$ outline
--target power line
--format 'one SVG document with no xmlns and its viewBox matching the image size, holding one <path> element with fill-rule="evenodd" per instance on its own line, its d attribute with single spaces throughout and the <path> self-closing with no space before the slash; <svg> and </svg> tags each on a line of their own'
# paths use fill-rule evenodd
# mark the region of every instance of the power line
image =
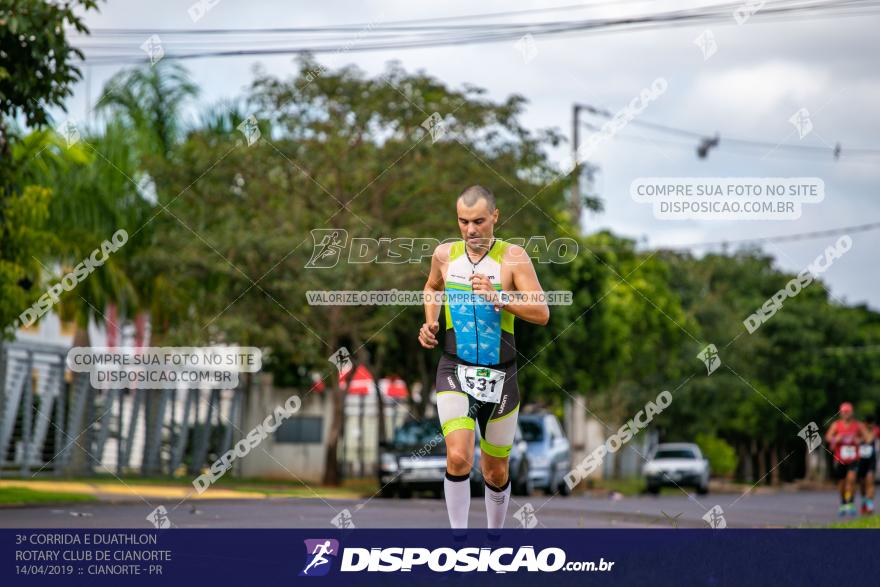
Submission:
<svg viewBox="0 0 880 587">
<path fill-rule="evenodd" d="M 284 33 L 341 31 L 348 32 L 359 31 L 365 28 L 401 30 L 450 29 L 472 28 L 469 24 L 464 27 L 454 27 L 446 26 L 438 27 L 422 26 L 418 28 L 401 28 L 401 25 L 424 25 L 428 23 L 468 20 L 480 20 L 486 18 L 503 18 L 546 13 L 587 10 L 604 6 L 618 6 L 626 4 L 648 4 L 654 0 L 610 0 L 598 2 L 543 8 L 441 17 L 401 20 L 394 21 L 384 24 L 368 22 L 307 27 L 216 28 L 212 29 L 196 28 L 176 28 L 157 30 L 152 29 L 92 28 L 89 36 L 117 36 L 134 34 L 138 35 L 158 33 L 165 34 L 187 34 L 200 35 L 223 34 Z M 525 26 L 533 26 L 526 23 L 519 23 Z M 477 26 L 497 26 L 495 25 L 473 25 Z"/>
<path fill-rule="evenodd" d="M 870 223 L 808 232 L 743 239 L 738 239 L 708 242 L 701 242 L 672 247 L 655 246 L 654 248 L 665 250 L 684 250 L 707 247 L 749 244 L 757 244 L 779 242 L 791 242 L 821 238 L 843 234 L 848 234 L 871 231 L 880 229 L 880 221 Z"/>
<path fill-rule="evenodd" d="M 839 144 L 834 147 L 823 147 L 807 145 L 789 145 L 749 139 L 732 138 L 716 133 L 715 137 L 720 137 L 719 145 L 723 147 L 729 145 L 746 149 L 760 149 L 767 154 L 771 151 L 781 150 L 816 155 L 832 155 L 836 158 L 846 155 L 869 156 L 880 156 L 880 148 L 866 148 L 860 147 L 844 148 Z M 713 135 L 706 133 L 700 133 L 646 121 L 636 117 L 628 123 L 673 135 L 687 137 L 703 141 Z M 678 147 L 695 148 L 687 143 L 669 141 L 664 141 L 638 135 L 617 135 L 614 137 L 638 142 L 666 144 Z M 613 116 L 610 112 L 587 105 L 582 105 L 584 110 L 609 118 Z M 595 132 L 600 132 L 602 128 L 583 121 L 582 125 Z"/>
<path fill-rule="evenodd" d="M 358 32 L 365 37 L 377 38 L 378 33 L 393 33 L 382 37 L 387 41 L 339 44 L 314 44 L 315 39 L 301 39 L 301 45 L 253 49 L 203 50 L 195 48 L 187 52 L 165 54 L 165 59 L 189 59 L 210 57 L 339 52 L 357 52 L 390 49 L 420 48 L 497 42 L 520 38 L 526 33 L 536 36 L 550 36 L 591 32 L 616 32 L 646 30 L 653 28 L 690 25 L 700 22 L 716 22 L 720 24 L 734 24 L 733 11 L 743 6 L 741 2 L 736 2 L 625 17 L 546 22 L 537 24 L 521 23 L 498 23 L 442 25 L 424 24 L 427 21 L 400 21 L 387 24 L 258 29 L 95 29 L 95 36 L 189 35 L 195 37 L 214 34 L 318 34 L 346 32 Z M 877 0 L 839 0 L 835 2 L 816 0 L 810 2 L 781 0 L 758 11 L 751 17 L 763 19 L 785 17 L 849 16 L 880 8 Z M 94 64 L 140 63 L 144 59 L 131 56 L 87 54 L 87 60 Z M 136 55 L 140 54 L 139 43 L 131 48 Z M 461 19 L 474 17 L 446 17 Z M 422 24 L 400 24 L 414 22 Z"/>
<path fill-rule="evenodd" d="M 212 28 L 171 28 L 159 29 L 137 28 L 92 28 L 89 37 L 161 34 L 168 35 L 192 35 L 197 36 L 227 34 L 277 34 L 343 32 L 357 32 L 365 29 L 380 31 L 424 31 L 429 30 L 445 32 L 480 29 L 503 29 L 507 27 L 540 29 L 544 27 L 618 24 L 624 22 L 666 22 L 682 18 L 721 17 L 731 21 L 734 11 L 743 7 L 742 1 L 697 6 L 675 10 L 612 18 L 575 21 L 551 21 L 540 23 L 497 22 L 480 24 L 432 25 L 426 23 L 495 17 L 502 18 L 524 14 L 579 10 L 608 5 L 616 6 L 627 3 L 647 3 L 647 0 L 622 0 L 615 2 L 603 2 L 538 9 L 469 15 L 393 21 L 386 23 L 379 22 L 300 27 Z M 875 0 L 779 0 L 771 6 L 756 11 L 754 15 L 782 14 L 813 11 L 849 10 L 876 6 Z"/>
</svg>

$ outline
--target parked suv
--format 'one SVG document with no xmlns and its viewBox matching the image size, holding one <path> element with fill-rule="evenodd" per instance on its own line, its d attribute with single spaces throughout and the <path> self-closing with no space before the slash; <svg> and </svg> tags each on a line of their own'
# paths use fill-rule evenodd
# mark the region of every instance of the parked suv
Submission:
<svg viewBox="0 0 880 587">
<path fill-rule="evenodd" d="M 544 490 L 547 494 L 552 495 L 558 491 L 561 495 L 568 495 L 570 490 L 563 477 L 571 470 L 571 458 L 570 445 L 557 418 L 550 413 L 535 413 L 519 414 L 519 424 L 522 435 L 527 444 L 527 452 L 531 472 L 530 477 L 533 486 Z"/>
<path fill-rule="evenodd" d="M 643 469 L 649 493 L 657 494 L 662 486 L 694 487 L 700 495 L 708 493 L 710 473 L 709 462 L 703 456 L 698 446 L 692 443 L 661 443 L 657 447 Z"/>
</svg>

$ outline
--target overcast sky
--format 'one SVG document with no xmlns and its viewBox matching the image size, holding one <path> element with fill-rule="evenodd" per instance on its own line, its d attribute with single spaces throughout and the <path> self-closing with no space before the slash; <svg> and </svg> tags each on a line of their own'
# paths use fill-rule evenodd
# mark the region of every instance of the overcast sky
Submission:
<svg viewBox="0 0 880 587">
<path fill-rule="evenodd" d="M 678 139 L 629 124 L 616 138 L 602 143 L 591 160 L 601 167 L 595 186 L 606 211 L 583 219 L 587 231 L 606 228 L 641 241 L 647 246 L 669 246 L 805 232 L 880 221 L 880 157 L 846 158 L 847 147 L 880 148 L 880 72 L 878 67 L 880 16 L 868 16 L 775 22 L 753 17 L 740 27 L 731 16 L 729 25 L 699 25 L 652 31 L 535 38 L 536 55 L 527 63 L 512 41 L 481 45 L 321 55 L 319 59 L 330 67 L 353 63 L 370 73 L 379 73 L 388 60 L 399 60 L 407 70 L 423 69 L 453 87 L 468 83 L 484 87 L 498 101 L 515 92 L 529 101 L 523 122 L 532 129 L 555 127 L 570 137 L 573 101 L 619 111 L 657 78 L 666 79 L 669 88 L 639 115 L 646 121 L 721 136 L 721 146 L 705 160 L 696 159 L 694 141 L 683 146 L 667 144 Z M 117 27 L 141 29 L 315 26 L 451 16 L 565 5 L 569 2 L 447 1 L 440 3 L 389 1 L 301 2 L 220 0 L 195 24 L 188 15 L 189 0 L 153 0 L 146 2 L 111 0 L 86 19 L 89 27 Z M 632 201 L 629 184 L 638 177 L 665 177 L 818 177 L 825 181 L 825 201 L 806 205 L 797 220 L 659 220 L 648 205 Z M 880 282 L 875 254 L 880 248 L 880 230 L 852 234 L 853 247 L 823 275 L 836 299 L 851 303 L 865 302 L 880 310 Z M 184 62 L 202 89 L 201 105 L 238 95 L 252 78 L 252 67 L 259 62 L 269 73 L 284 76 L 293 71 L 292 56 L 199 59 Z M 621 15 L 721 2 L 706 0 L 699 2 L 605 2 L 584 10 L 535 15 L 517 20 L 531 22 Z M 838 236 L 765 246 L 784 270 L 801 271 Z M 102 83 L 121 66 L 88 67 L 88 83 L 80 83 L 68 109 L 73 119 L 87 111 L 86 98 L 97 99 Z M 724 148 L 725 136 L 779 144 L 829 147 L 828 156 L 804 155 L 774 150 Z M 809 111 L 813 130 L 802 138 L 789 120 L 802 107 Z M 694 40 L 709 28 L 718 49 L 708 60 Z M 507 187 L 489 174 L 475 180 L 502 191 Z M 844 158 L 835 162 L 829 151 L 837 141 L 843 145 Z M 561 161 L 565 154 L 562 149 L 552 155 Z"/>
</svg>

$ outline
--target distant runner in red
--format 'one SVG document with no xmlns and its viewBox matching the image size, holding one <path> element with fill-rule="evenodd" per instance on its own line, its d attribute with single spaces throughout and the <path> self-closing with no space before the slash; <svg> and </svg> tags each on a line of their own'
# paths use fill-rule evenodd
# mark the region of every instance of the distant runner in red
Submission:
<svg viewBox="0 0 880 587">
<path fill-rule="evenodd" d="M 869 431 L 860 423 L 853 418 L 853 407 L 851 403 L 845 402 L 840 405 L 839 412 L 840 418 L 833 422 L 826 433 L 825 438 L 834 457 L 834 477 L 839 480 L 839 484 L 841 496 L 841 504 L 839 508 L 839 515 L 858 515 L 854 502 L 854 495 L 857 469 L 859 461 L 859 445 L 869 438 Z"/>
<path fill-rule="evenodd" d="M 880 434 L 880 428 L 876 425 L 874 415 L 867 415 L 865 419 L 864 425 L 868 433 L 868 438 L 865 438 L 859 448 L 859 461 L 857 473 L 857 478 L 861 491 L 862 499 L 861 514 L 870 515 L 874 513 L 874 486 L 876 463 L 876 440 Z"/>
</svg>

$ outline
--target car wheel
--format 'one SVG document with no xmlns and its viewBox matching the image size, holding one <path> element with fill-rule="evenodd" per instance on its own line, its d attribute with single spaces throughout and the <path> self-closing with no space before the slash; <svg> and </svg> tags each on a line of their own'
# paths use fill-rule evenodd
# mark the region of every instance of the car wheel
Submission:
<svg viewBox="0 0 880 587">
<path fill-rule="evenodd" d="M 702 485 L 698 486 L 696 490 L 699 495 L 704 495 L 708 494 L 709 491 L 708 484 L 704 484 L 706 485 Z"/>
<path fill-rule="evenodd" d="M 512 494 L 523 496 L 527 496 L 531 494 L 533 488 L 531 480 L 529 476 L 531 474 L 527 463 L 523 462 L 517 475 L 516 483 L 512 489 Z"/>
<path fill-rule="evenodd" d="M 396 493 L 396 486 L 392 484 L 384 485 L 380 490 L 380 497 L 385 498 L 393 498 Z"/>
<path fill-rule="evenodd" d="M 660 487 L 656 485 L 650 484 L 647 487 L 647 492 L 652 495 L 658 495 L 660 491 Z"/>
<path fill-rule="evenodd" d="M 568 496 L 571 494 L 571 490 L 567 483 L 563 480 L 559 485 L 559 494 L 563 496 Z"/>
<path fill-rule="evenodd" d="M 412 497 L 412 490 L 409 488 L 400 487 L 398 490 L 399 497 L 403 499 L 408 499 Z"/>
<path fill-rule="evenodd" d="M 552 495 L 556 490 L 556 467 L 553 467 L 553 471 L 550 474 L 550 480 L 547 484 L 547 487 L 544 488 L 544 493 L 548 495 Z"/>
</svg>

